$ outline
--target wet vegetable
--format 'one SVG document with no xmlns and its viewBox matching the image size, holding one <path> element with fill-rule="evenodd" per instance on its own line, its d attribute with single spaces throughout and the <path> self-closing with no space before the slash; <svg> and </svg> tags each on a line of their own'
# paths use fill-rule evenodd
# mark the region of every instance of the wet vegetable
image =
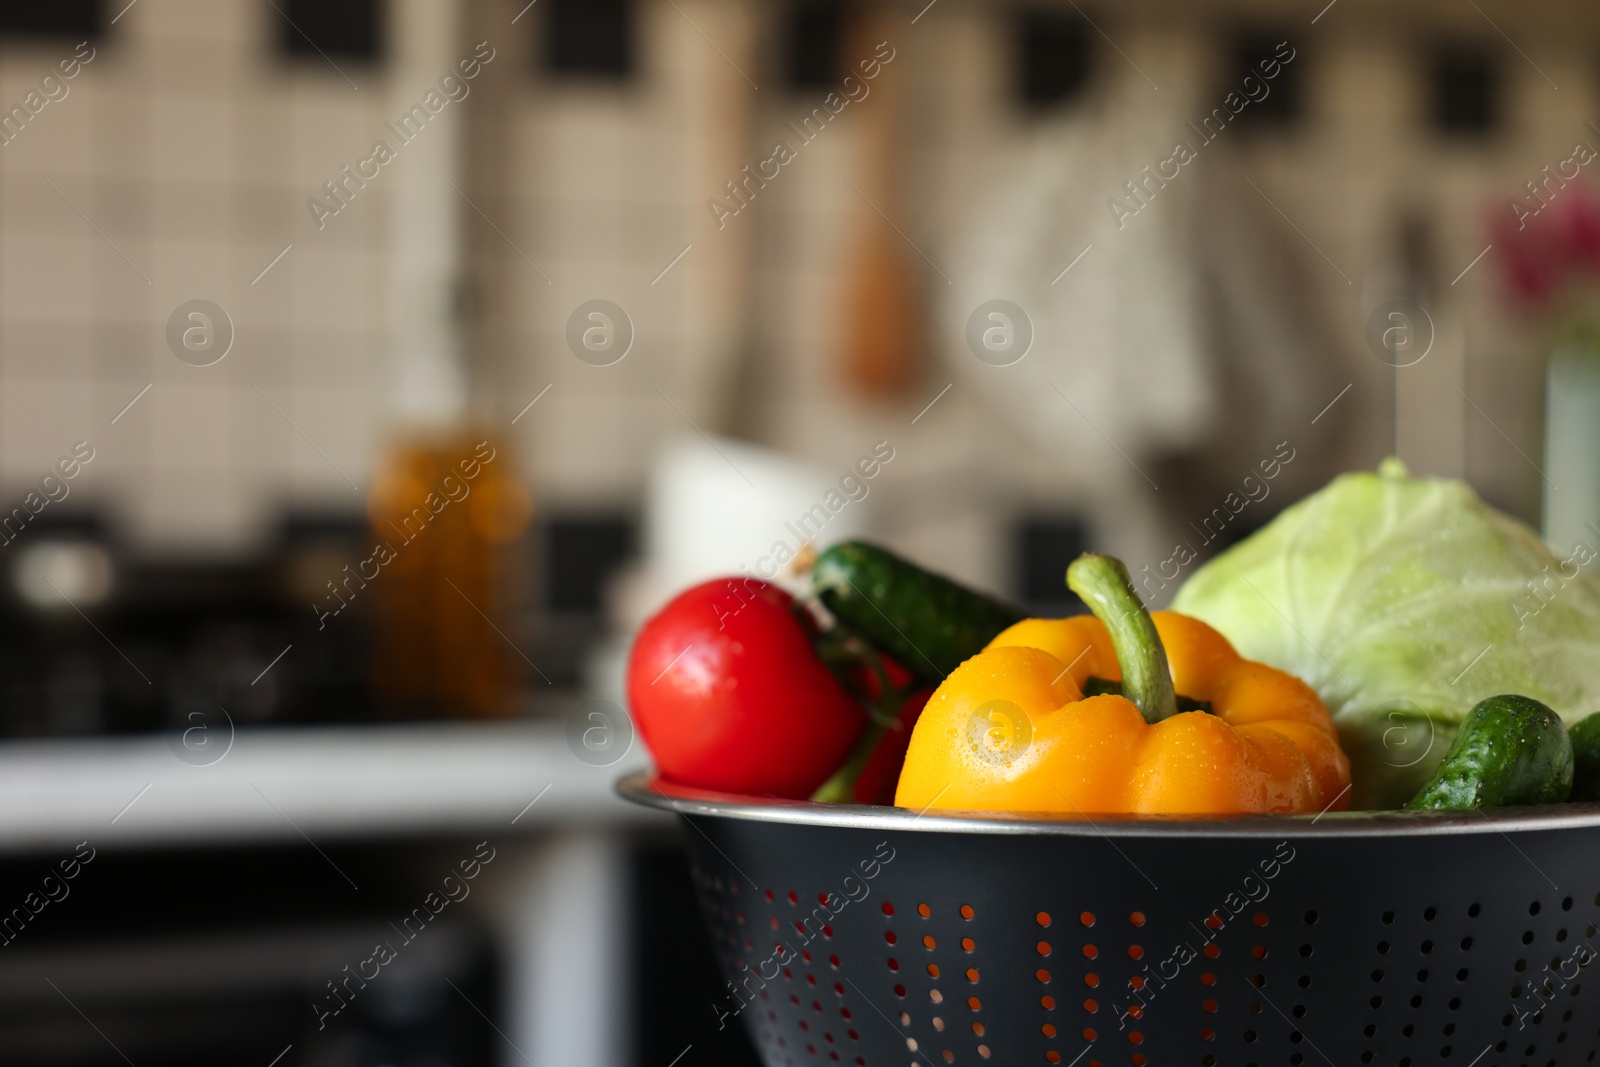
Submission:
<svg viewBox="0 0 1600 1067">
<path fill-rule="evenodd" d="M 937 684 L 966 659 L 980 651 L 996 634 L 1025 616 L 1020 609 L 920 567 L 874 544 L 846 540 L 830 547 L 818 557 L 811 571 L 812 589 L 829 611 L 929 684 Z"/>
<path fill-rule="evenodd" d="M 1583 568 L 1596 558 L 1589 545 L 1563 546 L 1560 557 L 1549 552 L 1532 529 L 1488 507 L 1463 482 L 1412 477 L 1392 458 L 1375 473 L 1344 474 L 1317 493 L 1291 506 L 1259 532 L 1199 569 L 1179 592 L 1171 607 L 1216 626 L 1245 656 L 1284 669 L 1313 685 L 1333 715 L 1354 767 L 1357 808 L 1397 807 L 1433 773 L 1454 730 L 1480 700 L 1513 692 L 1538 700 L 1572 723 L 1600 706 L 1600 583 Z"/>
<path fill-rule="evenodd" d="M 1588 716 L 1571 725 L 1569 729 L 1569 738 L 1573 749 L 1574 765 L 1573 785 L 1570 799 L 1574 801 L 1600 801 L 1600 712 Z"/>
<path fill-rule="evenodd" d="M 1565 725 L 1552 709 L 1536 700 L 1514 694 L 1487 698 L 1472 709 L 1429 783 L 1405 806 L 1412 809 L 1462 809 L 1566 802 L 1571 794 L 1574 776 L 1573 748 Z"/>
<path fill-rule="evenodd" d="M 984 651 L 961 664 L 934 693 L 914 730 L 895 800 L 901 807 L 1048 812 L 1074 817 L 1104 813 L 1168 813 L 1311 812 L 1348 806 L 1349 769 L 1326 711 L 1310 687 L 1281 671 L 1241 659 L 1218 632 L 1197 620 L 1166 611 L 1150 615 L 1136 597 L 1121 563 L 1109 557 L 1085 555 L 1071 565 L 1068 581 L 1095 616 L 1025 620 L 1001 633 Z M 1090 678 L 1119 680 L 1121 693 L 1085 697 L 1082 688 Z M 1212 711 L 1180 711 L 1174 687 L 1209 703 Z"/>
</svg>

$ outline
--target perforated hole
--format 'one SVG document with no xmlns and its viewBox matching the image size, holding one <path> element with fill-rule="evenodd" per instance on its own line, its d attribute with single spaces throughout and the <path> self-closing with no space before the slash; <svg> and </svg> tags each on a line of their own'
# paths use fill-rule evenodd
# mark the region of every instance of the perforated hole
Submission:
<svg viewBox="0 0 1600 1067">
<path fill-rule="evenodd" d="M 1168 1051 L 1166 1025 L 1198 1007 L 1203 1013 L 1185 1035 L 1193 1057 L 1154 1056 L 1154 1063 L 1249 1064 L 1239 1052 L 1248 1046 L 1259 1065 L 1317 1063 L 1310 1042 L 1337 1042 L 1341 1025 L 1359 1044 L 1347 1054 L 1351 1063 L 1466 1063 L 1483 1050 L 1472 1028 L 1476 1020 L 1502 1021 L 1510 1052 L 1486 1057 L 1477 1067 L 1537 1067 L 1598 1060 L 1600 1008 L 1581 999 L 1576 982 L 1552 977 L 1593 934 L 1595 924 L 1566 897 L 1478 902 L 1445 899 L 1431 909 L 1412 905 L 1358 917 L 1335 907 L 1322 914 L 1289 897 L 1292 910 L 1221 912 L 1185 923 L 1182 915 L 1149 915 L 1113 901 L 1048 898 L 1046 910 L 1022 913 L 1022 928 L 1034 930 L 1038 987 L 1027 1031 L 1013 1035 L 969 996 L 982 980 L 1002 996 L 1019 946 L 1009 917 L 987 914 L 986 901 L 932 896 L 918 907 L 910 938 L 901 938 L 908 906 L 881 899 L 833 920 L 830 942 L 810 912 L 843 898 L 810 885 L 735 890 L 727 878 L 715 900 L 716 880 L 700 875 L 701 904 L 719 950 L 748 974 L 785 944 L 788 964 L 748 1014 L 764 1057 L 775 1067 L 823 1067 L 826 1063 L 874 1060 L 870 1067 L 895 1067 L 894 1060 L 871 1055 L 881 1019 L 846 1030 L 852 977 L 867 997 L 881 990 L 883 1009 L 919 1047 L 913 1059 L 952 1062 L 1036 1063 L 1047 1050 L 1085 1067 L 1092 1062 L 1077 1039 L 1081 1028 L 1095 1031 L 1105 1065 L 1139 1067 L 1137 1033 Z M 1368 1007 L 1336 1017 L 1320 1014 L 1306 994 L 1323 971 L 1334 974 L 1345 957 L 1306 935 L 1333 934 L 1335 946 L 1367 944 Z M 1191 949 L 1211 949 L 1190 972 L 1200 985 L 1153 980 L 1170 934 L 1187 926 Z M 1467 980 L 1502 973 L 1520 958 L 1520 969 L 1492 987 L 1497 1009 L 1484 1013 Z M 1053 914 L 1076 916 L 1086 937 L 1070 939 L 1056 957 Z M 1243 967 L 1252 985 L 1273 996 L 1274 1004 L 1229 994 Z M 1127 1002 L 1145 979 L 1164 1002 L 1144 1012 Z M 1052 986 L 1061 959 L 1069 960 L 1068 988 L 1083 991 L 1062 1001 Z M 954 957 L 957 968 L 937 981 L 953 993 L 942 997 L 931 978 Z M 864 934 L 869 939 L 867 960 L 851 961 Z M 1216 935 L 1206 943 L 1195 938 L 1195 925 Z M 1523 920 L 1505 937 L 1507 914 Z M 764 944 L 749 935 L 777 927 Z M 927 1006 L 921 1015 L 900 1010 L 913 1003 Z M 1487 906 L 1495 922 L 1475 925 Z M 1071 964 L 1075 945 L 1087 966 Z M 1138 1032 L 1125 1026 L 1147 1016 Z"/>
</svg>

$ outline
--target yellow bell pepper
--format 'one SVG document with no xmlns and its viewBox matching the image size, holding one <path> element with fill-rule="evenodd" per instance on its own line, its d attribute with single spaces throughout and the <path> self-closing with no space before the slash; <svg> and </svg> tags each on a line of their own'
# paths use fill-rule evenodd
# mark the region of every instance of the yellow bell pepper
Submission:
<svg viewBox="0 0 1600 1067">
<path fill-rule="evenodd" d="M 1003 810 L 1065 814 L 1128 813 L 1214 814 L 1314 812 L 1348 807 L 1349 765 L 1323 703 L 1309 686 L 1284 671 L 1242 659 L 1223 636 L 1198 619 L 1170 612 L 1147 613 L 1120 563 L 1111 557 L 1085 555 L 1069 567 L 1068 583 L 1094 611 L 1094 616 L 1026 620 L 1011 626 L 949 675 L 932 696 L 914 730 L 896 793 L 896 805 L 913 809 Z M 1179 711 L 1179 691 L 1196 710 Z"/>
</svg>

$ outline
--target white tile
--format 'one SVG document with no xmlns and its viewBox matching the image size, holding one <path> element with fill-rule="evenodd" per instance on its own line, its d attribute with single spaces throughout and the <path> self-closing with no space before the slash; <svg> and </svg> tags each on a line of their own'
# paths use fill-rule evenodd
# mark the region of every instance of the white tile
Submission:
<svg viewBox="0 0 1600 1067">
<path fill-rule="evenodd" d="M 293 273 L 295 324 L 299 330 L 318 331 L 354 325 L 366 325 L 369 308 L 367 301 L 366 274 L 372 267 L 369 257 L 356 253 L 339 252 L 309 247 L 303 250 L 298 247 L 291 253 L 295 258 Z"/>
<path fill-rule="evenodd" d="M 292 361 L 294 386 L 297 391 L 333 390 L 382 394 L 389 386 L 384 346 L 380 337 L 364 330 L 330 330 L 302 332 L 295 339 L 292 353 L 287 354 Z"/>
<path fill-rule="evenodd" d="M 620 399 L 592 397 L 554 389 L 534 410 L 545 408 L 528 432 L 531 471 L 540 485 L 568 500 L 614 496 L 642 485 L 654 444 L 681 425 L 681 418 L 653 391 Z"/>
<path fill-rule="evenodd" d="M 372 391 L 298 389 L 270 398 L 296 426 L 293 448 L 294 462 L 291 490 L 294 499 L 339 499 L 360 502 L 372 481 L 372 471 L 379 440 L 379 415 Z M 350 481 L 360 489 L 351 489 Z"/>
<path fill-rule="evenodd" d="M 242 96 L 233 103 L 230 120 L 235 128 L 233 170 L 236 180 L 253 183 L 287 184 L 293 176 L 291 165 L 293 147 L 292 94 L 286 91 L 275 91 L 267 86 L 257 85 L 250 94 Z"/>
<path fill-rule="evenodd" d="M 94 164 L 99 180 L 126 178 L 148 181 L 154 147 L 152 133 L 154 103 L 150 90 L 125 76 L 99 67 L 104 58 L 104 53 L 77 80 L 87 83 L 91 78 L 96 91 L 82 102 L 83 110 L 89 113 L 95 155 Z"/>
<path fill-rule="evenodd" d="M 235 265 L 232 248 L 224 240 L 213 243 L 189 242 L 159 238 L 151 242 L 146 256 L 149 266 L 145 271 L 155 283 L 151 289 L 152 309 L 164 324 L 168 314 L 180 304 L 191 299 L 209 299 L 226 308 L 229 302 L 228 294 L 236 286 L 248 283 L 248 279 L 240 277 L 244 268 Z"/>
<path fill-rule="evenodd" d="M 53 92 L 60 99 L 52 99 L 39 90 L 38 78 L 30 88 L 39 94 L 33 100 L 45 102 L 37 114 L 31 114 L 19 133 L 13 109 L 24 104 L 26 93 L 0 98 L 0 118 L 12 119 L 6 131 L 14 138 L 0 146 L 0 163 L 9 171 L 19 173 L 50 173 L 85 177 L 91 172 L 95 151 L 93 143 L 93 118 L 89 103 L 73 88 L 77 83 L 57 79 L 53 81 Z M 49 73 L 49 66 L 40 67 L 40 78 Z M 23 107 L 24 114 L 29 114 L 30 109 Z"/>
<path fill-rule="evenodd" d="M 151 97 L 150 152 L 151 176 L 160 179 L 191 181 L 221 181 L 230 178 L 235 139 L 238 133 L 231 122 L 232 110 L 227 100 L 213 96 L 184 96 L 163 94 Z"/>
<path fill-rule="evenodd" d="M 317 191 L 347 163 L 351 164 L 368 152 L 374 139 L 383 135 L 382 118 L 374 119 L 370 112 L 373 105 L 341 81 L 331 84 L 298 76 L 291 81 L 290 105 L 292 149 L 290 180 L 305 186 L 308 197 Z"/>
<path fill-rule="evenodd" d="M 183 367 L 178 375 L 159 382 L 140 403 L 150 405 L 147 411 L 150 427 L 150 461 L 156 470 L 179 468 L 227 468 L 231 461 L 235 407 L 243 401 L 208 372 L 215 368 Z"/>
<path fill-rule="evenodd" d="M 90 257 L 115 256 L 115 252 L 86 225 L 80 225 L 81 232 L 69 232 L 53 236 L 15 235 L 0 242 L 0 316 L 7 319 L 26 318 L 58 318 L 84 320 L 89 317 L 92 305 L 89 284 Z"/>
<path fill-rule="evenodd" d="M 0 373 L 6 383 L 33 381 L 53 382 L 81 382 L 89 380 L 92 365 L 92 328 L 85 322 L 69 320 L 0 318 Z"/>
<path fill-rule="evenodd" d="M 160 0 L 160 33 L 164 36 L 222 51 L 255 47 L 264 30 L 268 15 L 280 19 L 267 4 L 265 16 L 259 9 L 263 5 L 218 3 L 213 0 Z M 115 9 L 119 0 L 109 0 L 110 5 Z"/>
<path fill-rule="evenodd" d="M 0 470 L 7 482 L 34 480 L 78 439 L 93 439 L 96 423 L 91 410 L 91 391 L 88 383 L 18 379 L 6 382 L 0 393 Z"/>
<path fill-rule="evenodd" d="M 14 175 L 4 165 L 7 159 L 4 148 L 0 148 L 0 169 L 6 173 L 6 179 L 0 182 L 0 234 L 7 239 L 14 235 L 37 234 L 52 234 L 64 229 L 72 210 L 58 193 L 36 175 Z"/>
<path fill-rule="evenodd" d="M 125 503 L 127 532 L 135 550 L 163 554 L 236 554 L 259 548 L 266 532 L 263 524 L 272 512 L 265 495 L 239 479 L 235 473 L 225 468 L 156 466 L 141 491 Z"/>
<path fill-rule="evenodd" d="M 104 415 L 108 420 L 115 415 L 137 390 L 152 379 L 156 362 L 173 358 L 165 349 L 158 324 L 141 318 L 131 319 L 101 319 L 92 324 L 89 342 L 92 364 L 91 379 L 104 394 L 107 390 L 116 402 Z"/>
<path fill-rule="evenodd" d="M 169 180 L 153 182 L 149 188 L 151 233 L 163 241 L 173 241 L 185 243 L 215 243 L 233 239 L 232 232 L 234 193 L 229 183 Z"/>
</svg>

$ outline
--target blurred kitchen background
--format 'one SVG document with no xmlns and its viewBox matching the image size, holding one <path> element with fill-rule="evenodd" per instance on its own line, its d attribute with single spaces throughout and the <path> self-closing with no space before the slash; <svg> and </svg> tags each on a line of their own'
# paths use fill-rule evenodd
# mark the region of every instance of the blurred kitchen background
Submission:
<svg viewBox="0 0 1600 1067">
<path fill-rule="evenodd" d="M 1398 453 L 1415 471 L 1460 477 L 1563 547 L 1600 537 L 1600 215 L 1591 172 L 1600 132 L 1600 8 L 1573 2 L 1311 0 L 1103 3 L 959 0 L 0 0 L 0 981 L 0 1064 L 696 1065 L 754 1063 L 737 1027 L 718 1025 L 718 989 L 671 825 L 623 808 L 609 784 L 644 761 L 619 704 L 628 633 L 678 586 L 724 572 L 771 574 L 804 542 L 861 533 L 1046 612 L 1070 611 L 1063 564 L 1088 545 L 1121 554 L 1158 606 L 1201 560 L 1336 473 Z M 336 1014 L 332 986 L 483 841 L 493 853 L 465 899 Z M 94 854 L 59 901 L 35 891 L 82 843 Z M 881 462 L 871 480 L 840 481 L 867 455 Z"/>
</svg>

